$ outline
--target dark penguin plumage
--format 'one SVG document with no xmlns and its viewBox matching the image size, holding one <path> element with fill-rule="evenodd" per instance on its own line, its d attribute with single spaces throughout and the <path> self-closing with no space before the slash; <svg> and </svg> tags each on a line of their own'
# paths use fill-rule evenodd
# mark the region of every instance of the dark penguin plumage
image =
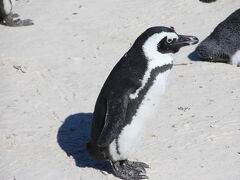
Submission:
<svg viewBox="0 0 240 180">
<path fill-rule="evenodd" d="M 198 55 L 201 59 L 205 61 L 220 62 L 228 63 L 236 65 L 240 65 L 240 9 L 238 9 L 216 27 L 212 33 L 204 40 L 200 43 L 196 49 L 196 51 Z"/>
<path fill-rule="evenodd" d="M 146 164 L 141 162 L 132 162 L 127 160 L 136 147 L 139 137 L 142 133 L 143 123 L 152 114 L 152 110 L 157 109 L 157 104 L 159 104 L 158 96 L 163 93 L 165 86 L 165 80 L 168 73 L 172 67 L 172 54 L 178 52 L 181 47 L 197 43 L 198 39 L 192 36 L 188 36 L 178 35 L 173 28 L 161 27 L 153 27 L 148 29 L 140 35 L 127 53 L 120 60 L 113 69 L 105 82 L 98 97 L 95 107 L 92 126 L 91 139 L 87 145 L 87 149 L 91 157 L 96 160 L 107 160 L 111 161 L 115 175 L 121 178 L 130 180 L 135 179 L 143 179 L 147 178 L 145 168 L 150 167 Z"/>
<path fill-rule="evenodd" d="M 33 24 L 32 20 L 28 19 L 24 20 L 18 19 L 13 19 L 19 17 L 19 15 L 17 14 L 13 14 L 12 11 L 13 6 L 15 2 L 15 0 L 0 0 L 0 24 L 2 24 L 8 26 L 24 26 L 33 25 Z"/>
<path fill-rule="evenodd" d="M 202 2 L 208 3 L 215 2 L 217 0 L 199 0 Z"/>
</svg>

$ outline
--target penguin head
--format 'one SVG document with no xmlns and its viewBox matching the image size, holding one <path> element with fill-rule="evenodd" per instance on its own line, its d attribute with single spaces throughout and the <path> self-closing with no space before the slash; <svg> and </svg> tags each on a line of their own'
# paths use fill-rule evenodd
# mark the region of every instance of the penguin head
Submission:
<svg viewBox="0 0 240 180">
<path fill-rule="evenodd" d="M 133 46 L 142 46 L 144 53 L 149 53 L 153 54 L 154 53 L 169 54 L 173 54 L 178 52 L 180 48 L 186 46 L 198 43 L 198 38 L 197 38 L 193 36 L 184 35 L 180 35 L 176 33 L 173 27 L 167 28 L 169 27 L 158 26 L 156 27 L 152 27 L 148 29 L 139 36 L 135 42 Z"/>
</svg>

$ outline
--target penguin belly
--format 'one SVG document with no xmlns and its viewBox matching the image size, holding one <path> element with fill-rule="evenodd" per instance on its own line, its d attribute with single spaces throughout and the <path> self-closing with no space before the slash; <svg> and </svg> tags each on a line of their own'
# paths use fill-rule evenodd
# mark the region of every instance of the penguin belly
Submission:
<svg viewBox="0 0 240 180">
<path fill-rule="evenodd" d="M 109 147 L 109 151 L 111 156 L 114 161 L 127 159 L 135 152 L 138 147 L 140 141 L 144 134 L 144 130 L 149 120 L 156 118 L 156 113 L 159 108 L 160 102 L 161 102 L 159 98 L 164 92 L 165 91 L 166 79 L 168 74 L 170 70 L 167 71 L 159 74 L 154 81 L 152 86 L 149 89 L 145 95 L 137 110 L 135 115 L 132 118 L 131 123 L 124 127 L 119 136 L 119 137 L 112 142 Z"/>
<path fill-rule="evenodd" d="M 231 56 L 230 63 L 233 65 L 240 66 L 240 50 L 236 51 L 232 57 Z"/>
</svg>

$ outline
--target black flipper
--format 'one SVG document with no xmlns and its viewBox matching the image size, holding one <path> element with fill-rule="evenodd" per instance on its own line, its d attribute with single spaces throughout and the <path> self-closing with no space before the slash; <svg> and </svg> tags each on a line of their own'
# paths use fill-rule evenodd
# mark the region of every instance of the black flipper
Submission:
<svg viewBox="0 0 240 180">
<path fill-rule="evenodd" d="M 115 93 L 111 95 L 110 96 L 107 102 L 107 112 L 106 114 L 104 127 L 98 140 L 98 146 L 102 147 L 106 147 L 107 146 L 120 134 L 120 130 L 126 125 L 126 120 L 125 120 L 127 109 L 127 108 L 129 101 L 129 96 L 132 91 L 131 90 L 127 90 L 121 93 Z"/>
</svg>

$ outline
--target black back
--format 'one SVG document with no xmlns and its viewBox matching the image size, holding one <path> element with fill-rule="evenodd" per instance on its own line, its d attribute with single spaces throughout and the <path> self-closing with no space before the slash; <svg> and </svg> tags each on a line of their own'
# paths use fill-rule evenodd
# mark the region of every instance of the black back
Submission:
<svg viewBox="0 0 240 180">
<path fill-rule="evenodd" d="M 196 49 L 196 51 L 200 57 L 201 59 L 219 62 L 228 62 L 233 54 L 238 50 L 240 49 L 240 9 L 238 9 L 222 22 L 219 24 L 217 26 L 214 30 L 206 39 L 202 41 Z"/>
</svg>

